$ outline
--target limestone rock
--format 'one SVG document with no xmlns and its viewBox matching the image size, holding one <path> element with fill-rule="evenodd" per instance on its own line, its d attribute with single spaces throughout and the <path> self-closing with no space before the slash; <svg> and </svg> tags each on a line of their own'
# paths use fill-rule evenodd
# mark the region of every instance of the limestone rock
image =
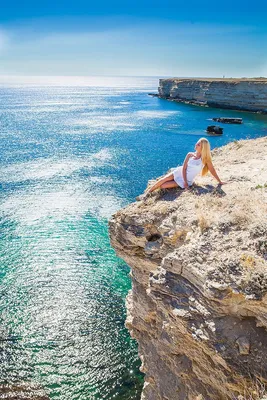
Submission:
<svg viewBox="0 0 267 400">
<path fill-rule="evenodd" d="M 45 392 L 40 386 L 33 382 L 21 383 L 13 384 L 0 384 L 0 399 L 11 400 L 49 400 L 48 396 Z"/>
<path fill-rule="evenodd" d="M 240 336 L 236 341 L 237 344 L 239 348 L 239 353 L 242 355 L 248 355 L 250 352 L 250 343 L 249 339 L 243 336 Z"/>
<path fill-rule="evenodd" d="M 165 98 L 178 101 L 187 102 L 194 104 L 231 109 L 235 109 L 258 112 L 267 112 L 267 78 L 249 79 L 208 79 L 170 78 L 168 79 L 160 79 L 159 90 L 159 97 Z"/>
<path fill-rule="evenodd" d="M 150 197 L 136 202 L 117 212 L 110 220 L 110 240 L 118 255 L 124 259 L 131 268 L 132 289 L 127 299 L 128 316 L 126 324 L 132 336 L 137 340 L 145 378 L 142 400 L 191 400 L 195 399 L 216 400 L 259 398 L 254 395 L 258 380 L 267 379 L 267 264 L 266 260 L 267 236 L 267 137 L 255 140 L 235 142 L 214 151 L 214 164 L 222 180 L 229 182 L 219 188 L 211 177 L 199 178 L 192 190 L 186 192 L 176 189 L 155 193 Z"/>
</svg>

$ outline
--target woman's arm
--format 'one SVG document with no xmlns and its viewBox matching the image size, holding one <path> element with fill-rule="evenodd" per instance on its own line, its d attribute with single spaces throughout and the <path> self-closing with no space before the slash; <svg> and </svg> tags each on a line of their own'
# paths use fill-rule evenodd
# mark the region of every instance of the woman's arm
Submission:
<svg viewBox="0 0 267 400">
<path fill-rule="evenodd" d="M 207 165 L 209 170 L 213 176 L 219 183 L 220 184 L 221 184 L 225 183 L 221 181 L 212 163 L 213 162 L 208 162 Z"/>
<path fill-rule="evenodd" d="M 188 153 L 185 158 L 183 165 L 182 171 L 183 181 L 184 179 L 184 184 L 185 188 L 188 188 L 188 185 L 186 173 L 188 161 L 191 156 L 192 158 L 192 153 Z"/>
</svg>

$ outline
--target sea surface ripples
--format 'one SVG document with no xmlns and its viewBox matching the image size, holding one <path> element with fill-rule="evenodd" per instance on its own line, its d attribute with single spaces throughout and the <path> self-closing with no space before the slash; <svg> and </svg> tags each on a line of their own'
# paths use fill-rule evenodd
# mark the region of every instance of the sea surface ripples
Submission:
<svg viewBox="0 0 267 400">
<path fill-rule="evenodd" d="M 223 137 L 211 138 L 212 148 L 236 139 L 266 135 L 267 116 L 183 105 L 148 97 L 146 93 L 157 89 L 157 79 L 131 78 L 122 81 L 112 79 L 101 84 L 101 80 L 92 80 L 84 85 L 35 85 L 31 82 L 27 84 L 6 85 L 0 86 L 0 134 L 1 144 L 0 181 L 0 312 L 0 397 L 22 392 L 43 393 L 44 398 L 64 400 L 117 399 L 139 399 L 143 381 L 135 343 L 130 337 L 124 326 L 125 316 L 125 298 L 130 286 L 128 266 L 116 256 L 109 243 L 107 222 L 112 213 L 129 203 L 145 188 L 147 180 L 162 174 L 182 161 L 187 151 L 191 150 L 198 137 L 205 135 L 205 127 L 213 116 L 242 115 L 245 123 L 241 126 L 227 126 Z"/>
</svg>

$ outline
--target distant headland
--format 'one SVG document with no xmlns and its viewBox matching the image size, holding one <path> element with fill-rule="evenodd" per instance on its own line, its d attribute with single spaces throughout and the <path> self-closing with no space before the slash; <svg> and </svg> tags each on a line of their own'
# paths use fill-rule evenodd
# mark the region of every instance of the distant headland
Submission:
<svg viewBox="0 0 267 400">
<path fill-rule="evenodd" d="M 158 97 L 175 101 L 193 104 L 220 108 L 231 109 L 264 113 L 267 113 L 267 78 L 260 77 L 258 78 L 168 78 L 159 80 Z"/>
</svg>

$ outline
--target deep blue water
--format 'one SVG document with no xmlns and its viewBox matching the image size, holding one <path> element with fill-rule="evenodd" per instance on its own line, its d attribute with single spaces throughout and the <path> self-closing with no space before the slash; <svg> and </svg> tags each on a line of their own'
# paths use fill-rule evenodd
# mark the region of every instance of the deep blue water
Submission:
<svg viewBox="0 0 267 400">
<path fill-rule="evenodd" d="M 139 399 L 142 382 L 136 345 L 124 327 L 125 313 L 124 300 L 130 287 L 129 270 L 126 264 L 118 258 L 110 247 L 107 230 L 107 221 L 113 212 L 133 201 L 145 188 L 148 180 L 163 174 L 170 168 L 180 164 L 199 138 L 206 135 L 205 129 L 213 116 L 242 116 L 244 125 L 224 125 L 224 136 L 210 138 L 212 148 L 240 138 L 253 138 L 267 135 L 267 116 L 242 112 L 206 108 L 174 103 L 148 96 L 146 92 L 157 91 L 157 78 L 117 78 L 84 81 L 80 86 L 67 83 L 63 86 L 49 85 L 1 85 L 0 90 L 0 128 L 1 150 L 0 175 L 0 222 L 1 226 L 0 259 L 0 384 L 18 385 L 23 383 L 40 385 L 51 399 L 67 400 L 116 399 Z"/>
</svg>

